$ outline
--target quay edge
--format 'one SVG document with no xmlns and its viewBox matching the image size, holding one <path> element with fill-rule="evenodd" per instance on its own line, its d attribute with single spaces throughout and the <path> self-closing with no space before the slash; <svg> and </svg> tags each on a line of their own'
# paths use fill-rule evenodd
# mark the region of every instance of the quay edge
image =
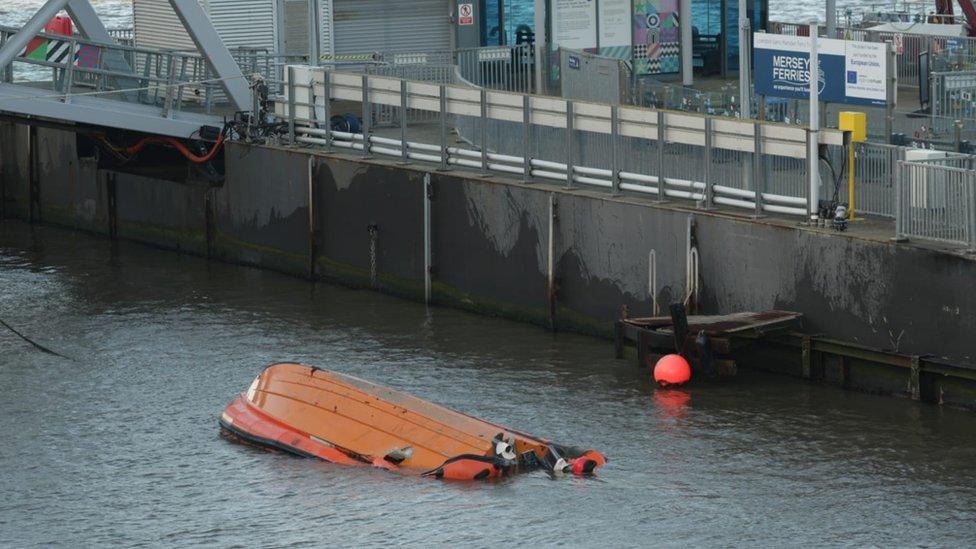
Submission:
<svg viewBox="0 0 976 549">
<path fill-rule="evenodd" d="M 227 143 L 225 154 L 225 182 L 220 186 L 98 169 L 96 161 L 78 156 L 77 135 L 57 129 L 37 128 L 33 183 L 25 126 L 0 122 L 0 177 L 5 215 L 132 240 L 167 249 L 390 293 L 414 300 L 424 300 L 424 178 L 429 173 L 432 191 L 430 208 L 432 302 L 564 330 L 609 337 L 624 305 L 632 316 L 651 315 L 648 274 L 650 250 L 656 254 L 658 301 L 663 312 L 669 302 L 685 297 L 687 221 L 692 217 L 700 262 L 699 313 L 777 309 L 803 312 L 805 332 L 862 349 L 857 358 L 838 359 L 823 345 L 806 350 L 818 355 L 813 377 L 796 341 L 770 346 L 754 357 L 743 357 L 744 364 L 817 378 L 859 390 L 910 396 L 976 409 L 976 342 L 976 259 L 951 250 L 798 226 L 794 223 L 695 210 L 678 203 L 655 204 L 647 199 L 541 184 L 529 184 L 461 171 L 438 172 L 429 167 L 284 147 Z M 885 354 L 907 355 L 923 366 L 910 371 L 885 362 Z M 549 288 L 550 226 L 554 288 Z M 924 367 L 925 360 L 950 367 Z"/>
</svg>

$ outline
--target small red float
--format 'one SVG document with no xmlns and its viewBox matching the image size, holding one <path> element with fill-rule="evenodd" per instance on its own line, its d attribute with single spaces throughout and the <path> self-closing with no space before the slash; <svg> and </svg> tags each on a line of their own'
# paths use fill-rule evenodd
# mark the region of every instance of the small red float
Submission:
<svg viewBox="0 0 976 549">
<path fill-rule="evenodd" d="M 675 354 L 670 354 L 662 357 L 656 364 L 653 371 L 654 379 L 659 385 L 663 387 L 683 385 L 691 379 L 691 369 L 689 364 L 682 356 Z"/>
</svg>

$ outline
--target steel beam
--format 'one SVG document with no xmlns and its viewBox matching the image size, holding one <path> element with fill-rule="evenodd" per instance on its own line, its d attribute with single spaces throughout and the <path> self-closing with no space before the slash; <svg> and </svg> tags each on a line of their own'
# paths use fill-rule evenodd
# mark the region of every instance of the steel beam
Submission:
<svg viewBox="0 0 976 549">
<path fill-rule="evenodd" d="M 65 9 L 78 29 L 82 37 L 92 41 L 107 44 L 112 44 L 116 43 L 100 19 L 88 0 L 69 0 Z M 126 61 L 120 50 L 109 48 L 103 48 L 102 61 L 106 70 L 123 73 L 134 73 L 134 69 Z M 140 87 L 138 79 L 131 78 L 114 77 L 115 84 L 121 89 L 132 89 Z M 136 101 L 138 97 L 138 92 L 131 91 L 122 93 L 128 101 Z"/>
<path fill-rule="evenodd" d="M 251 91 L 240 68 L 224 44 L 210 20 L 197 0 L 168 0 L 199 52 L 204 56 L 218 78 L 221 86 L 237 110 L 247 112 L 251 110 Z"/>
<path fill-rule="evenodd" d="M 10 64 L 37 34 L 42 31 L 45 25 L 67 5 L 68 0 L 48 0 L 31 18 L 27 23 L 0 48 L 0 69 L 6 68 Z"/>
<path fill-rule="evenodd" d="M 155 106 L 130 103 L 113 99 L 80 95 L 72 97 L 71 103 L 60 102 L 60 94 L 52 94 L 51 91 L 12 84 L 0 84 L 0 110 L 25 116 L 37 116 L 67 122 L 72 122 L 94 126 L 116 128 L 175 137 L 188 138 L 203 126 L 222 127 L 223 119 L 216 116 L 184 112 L 174 112 L 170 118 L 162 117 L 160 109 Z"/>
</svg>

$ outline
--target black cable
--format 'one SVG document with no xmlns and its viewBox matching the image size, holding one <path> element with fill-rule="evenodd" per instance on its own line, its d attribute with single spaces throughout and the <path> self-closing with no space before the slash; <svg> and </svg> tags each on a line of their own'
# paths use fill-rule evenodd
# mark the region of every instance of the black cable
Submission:
<svg viewBox="0 0 976 549">
<path fill-rule="evenodd" d="M 0 319 L 0 324 L 1 324 L 13 333 L 42 352 L 69 360 L 75 360 L 71 358 L 50 349 L 32 340 L 19 332 L 2 319 Z"/>
</svg>

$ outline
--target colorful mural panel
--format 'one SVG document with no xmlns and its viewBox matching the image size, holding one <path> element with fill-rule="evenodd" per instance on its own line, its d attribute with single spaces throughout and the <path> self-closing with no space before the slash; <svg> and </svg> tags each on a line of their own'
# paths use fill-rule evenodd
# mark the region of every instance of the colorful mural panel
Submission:
<svg viewBox="0 0 976 549">
<path fill-rule="evenodd" d="M 680 72 L 680 35 L 678 15 L 678 0 L 634 0 L 633 26 L 634 30 L 633 57 L 634 71 L 636 75 L 672 74 Z"/>
</svg>

